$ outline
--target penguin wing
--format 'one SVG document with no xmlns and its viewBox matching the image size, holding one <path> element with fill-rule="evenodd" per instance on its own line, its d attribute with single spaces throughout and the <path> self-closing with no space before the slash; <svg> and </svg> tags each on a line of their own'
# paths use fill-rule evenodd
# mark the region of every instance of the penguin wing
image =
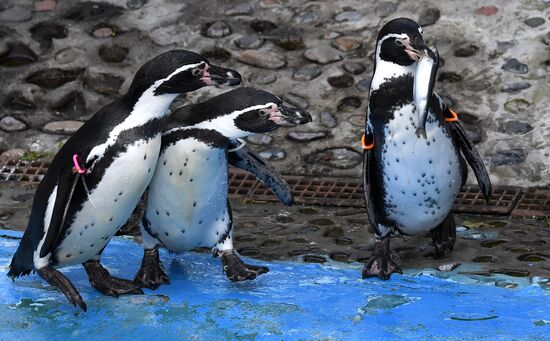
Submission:
<svg viewBox="0 0 550 341">
<path fill-rule="evenodd" d="M 228 153 L 228 161 L 230 165 L 244 170 L 251 173 L 271 190 L 284 205 L 289 206 L 293 205 L 294 199 L 291 189 L 288 183 L 284 180 L 282 176 L 274 167 L 270 165 L 257 154 L 246 147 L 242 147 L 242 148 Z M 238 142 L 229 141 L 229 149 L 234 148 L 238 146 Z"/>
<path fill-rule="evenodd" d="M 56 197 L 49 224 L 44 228 L 47 232 L 46 238 L 40 251 L 40 257 L 43 258 L 55 248 L 62 233 L 70 203 L 76 186 L 82 174 L 74 173 L 73 174 L 72 169 L 65 168 L 63 172 L 59 175 L 57 183 L 57 190 Z"/>
<path fill-rule="evenodd" d="M 382 234 L 378 227 L 377 216 L 374 204 L 373 192 L 372 187 L 375 175 L 374 172 L 375 168 L 373 164 L 374 160 L 374 137 L 372 129 L 367 120 L 365 131 L 365 133 L 362 138 L 361 143 L 364 151 L 363 160 L 363 188 L 365 204 L 369 221 L 370 224 L 377 235 L 381 236 Z"/>
<path fill-rule="evenodd" d="M 456 114 L 448 107 L 439 94 L 433 91 L 439 102 L 440 108 L 444 115 L 445 119 L 449 125 L 452 135 L 453 140 L 459 147 L 466 160 L 474 172 L 478 183 L 486 201 L 489 202 L 492 194 L 492 187 L 489 175 L 481 157 L 474 144 L 469 138 L 458 120 Z"/>
</svg>

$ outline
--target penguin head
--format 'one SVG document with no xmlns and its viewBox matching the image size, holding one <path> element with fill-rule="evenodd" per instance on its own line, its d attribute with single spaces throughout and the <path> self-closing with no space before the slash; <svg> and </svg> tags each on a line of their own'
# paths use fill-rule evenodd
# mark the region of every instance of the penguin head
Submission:
<svg viewBox="0 0 550 341">
<path fill-rule="evenodd" d="M 240 84 L 241 80 L 240 74 L 233 70 L 213 65 L 206 59 L 200 55 L 190 51 L 182 50 L 170 50 L 159 55 L 146 63 L 138 70 L 130 87 L 129 93 L 140 95 L 150 88 L 155 96 L 160 96 L 166 94 L 178 94 L 193 91 L 205 86 L 214 85 L 227 85 L 231 86 Z"/>
<path fill-rule="evenodd" d="M 434 58 L 433 52 L 425 43 L 423 39 L 422 30 L 421 26 L 411 19 L 405 18 L 398 18 L 392 20 L 385 24 L 379 32 L 377 39 L 376 58 L 377 62 L 381 60 L 405 66 L 409 66 L 418 61 L 421 57 L 426 56 Z"/>
<path fill-rule="evenodd" d="M 192 126 L 199 128 L 216 130 L 227 138 L 239 138 L 251 135 L 255 133 L 262 133 L 274 130 L 281 126 L 294 126 L 308 123 L 312 121 L 311 115 L 302 109 L 285 106 L 280 98 L 268 92 L 252 88 L 240 88 L 222 94 L 199 104 L 180 108 L 172 115 L 172 119 L 177 125 Z"/>
</svg>

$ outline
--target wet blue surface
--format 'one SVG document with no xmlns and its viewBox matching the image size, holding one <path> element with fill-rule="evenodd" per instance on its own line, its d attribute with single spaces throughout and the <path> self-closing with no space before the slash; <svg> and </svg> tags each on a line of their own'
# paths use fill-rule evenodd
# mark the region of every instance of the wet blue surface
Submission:
<svg viewBox="0 0 550 341">
<path fill-rule="evenodd" d="M 278 340 L 319 339 L 358 340 L 387 338 L 394 339 L 550 339 L 550 291 L 525 279 L 518 281 L 510 277 L 469 277 L 451 273 L 443 273 L 448 279 L 435 277 L 436 271 L 411 272 L 395 276 L 390 281 L 360 280 L 360 266 L 325 265 L 278 262 L 248 262 L 270 266 L 271 272 L 254 281 L 234 284 L 226 280 L 218 260 L 207 254 L 190 253 L 178 256 L 160 252 L 172 283 L 140 296 L 127 296 L 116 299 L 102 296 L 91 288 L 81 267 L 62 269 L 81 292 L 88 306 L 88 312 L 84 313 L 69 305 L 64 296 L 35 275 L 11 281 L 5 276 L 10 258 L 20 241 L 5 236 L 20 236 L 20 232 L 0 231 L 0 273 L 0 340 L 96 340 L 101 338 L 122 340 L 183 339 L 213 340 L 236 339 Z M 128 239 L 115 238 L 106 249 L 103 262 L 114 275 L 132 279 L 141 261 L 142 248 Z M 515 282 L 520 285 L 514 290 L 495 286 Z"/>
</svg>

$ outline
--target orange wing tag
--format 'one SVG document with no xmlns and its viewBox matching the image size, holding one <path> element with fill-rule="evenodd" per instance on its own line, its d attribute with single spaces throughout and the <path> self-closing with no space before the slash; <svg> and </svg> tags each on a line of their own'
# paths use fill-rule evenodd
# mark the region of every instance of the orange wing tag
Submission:
<svg viewBox="0 0 550 341">
<path fill-rule="evenodd" d="M 451 122 L 458 121 L 458 117 L 457 113 L 450 109 L 449 110 L 453 117 L 449 118 L 445 117 L 445 121 L 447 122 Z"/>
<path fill-rule="evenodd" d="M 373 148 L 374 146 L 374 139 L 371 140 L 373 141 L 368 141 L 371 143 L 368 145 L 366 145 L 366 139 L 365 134 L 363 134 L 361 140 L 361 145 L 364 150 L 368 150 Z"/>
</svg>

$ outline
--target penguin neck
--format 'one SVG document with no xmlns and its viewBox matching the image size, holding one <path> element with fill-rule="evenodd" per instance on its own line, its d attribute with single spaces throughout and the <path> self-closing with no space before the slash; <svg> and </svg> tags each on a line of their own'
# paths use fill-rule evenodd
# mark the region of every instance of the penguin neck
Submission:
<svg viewBox="0 0 550 341">
<path fill-rule="evenodd" d="M 154 92 L 155 87 L 151 86 L 138 97 L 133 94 L 129 93 L 125 96 L 129 103 L 134 103 L 129 106 L 131 107 L 130 114 L 127 119 L 135 122 L 137 126 L 153 119 L 163 118 L 166 114 L 170 105 L 179 94 L 169 94 L 155 95 Z"/>
<path fill-rule="evenodd" d="M 218 116 L 208 120 L 200 122 L 190 126 L 183 127 L 183 129 L 203 129 L 216 131 L 218 133 L 228 139 L 233 139 L 246 137 L 252 134 L 251 132 L 245 131 L 236 126 L 235 120 L 241 113 L 241 111 L 236 111 L 231 113 Z"/>
<path fill-rule="evenodd" d="M 406 66 L 401 65 L 391 62 L 380 59 L 377 59 L 374 74 L 371 83 L 370 89 L 370 93 L 379 89 L 381 84 L 406 75 L 413 77 L 415 73 L 416 69 L 417 63 Z"/>
</svg>

